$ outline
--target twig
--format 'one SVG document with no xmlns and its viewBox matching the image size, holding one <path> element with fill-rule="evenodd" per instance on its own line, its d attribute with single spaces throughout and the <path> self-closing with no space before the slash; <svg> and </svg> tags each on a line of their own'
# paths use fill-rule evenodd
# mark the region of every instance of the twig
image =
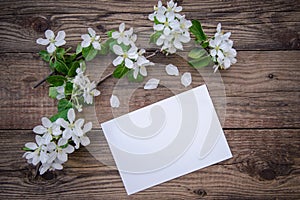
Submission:
<svg viewBox="0 0 300 200">
<path fill-rule="evenodd" d="M 37 84 L 33 86 L 33 89 L 36 88 L 42 84 L 47 80 L 47 78 L 53 75 L 54 75 L 55 72 L 54 71 L 52 72 L 46 77 L 42 80 L 37 83 Z"/>
<path fill-rule="evenodd" d="M 113 72 L 110 73 L 100 80 L 97 84 L 97 86 L 98 86 L 107 79 L 113 75 Z M 161 51 L 157 50 L 155 52 L 147 56 L 146 57 L 146 58 L 150 58 L 154 56 Z"/>
<path fill-rule="evenodd" d="M 110 73 L 100 80 L 97 84 L 97 86 L 98 86 L 107 79 L 113 75 L 113 72 Z"/>
</svg>

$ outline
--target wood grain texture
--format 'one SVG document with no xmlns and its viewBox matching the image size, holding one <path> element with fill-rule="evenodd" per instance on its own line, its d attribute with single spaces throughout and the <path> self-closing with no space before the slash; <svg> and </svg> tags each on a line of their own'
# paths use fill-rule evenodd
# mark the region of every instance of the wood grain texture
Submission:
<svg viewBox="0 0 300 200">
<path fill-rule="evenodd" d="M 21 158 L 22 154 L 20 148 L 24 143 L 33 140 L 34 134 L 29 131 L 0 131 L 0 138 L 2 142 L 0 149 L 1 160 L 0 165 L 0 195 L 1 199 L 8 198 L 20 199 L 24 198 L 39 199 L 45 196 L 50 199 L 55 198 L 63 199 L 71 197 L 97 199 L 162 199 L 198 199 L 202 197 L 210 199 L 296 199 L 300 197 L 300 151 L 300 129 L 290 130 L 283 129 L 281 130 L 227 130 L 225 133 L 232 151 L 234 158 L 201 170 L 197 171 L 130 196 L 127 196 L 117 170 L 104 165 L 94 158 L 105 155 L 99 153 L 105 142 L 98 137 L 103 132 L 99 131 L 92 131 L 89 135 L 93 140 L 89 148 L 83 148 L 72 154 L 63 171 L 49 172 L 42 176 L 35 176 L 34 168 L 28 165 L 25 160 Z"/>
<path fill-rule="evenodd" d="M 221 121 L 233 155 L 231 159 L 162 184 L 130 196 L 127 196 L 118 172 L 113 165 L 113 160 L 101 130 L 94 130 L 89 134 L 92 144 L 70 155 L 63 171 L 49 172 L 42 176 L 37 175 L 34 167 L 28 165 L 22 155 L 21 147 L 26 143 L 34 140 L 34 135 L 30 129 L 39 124 L 41 116 L 50 116 L 56 112 L 56 101 L 49 98 L 47 84 L 32 90 L 32 86 L 50 73 L 47 64 L 40 59 L 37 52 L 45 48 L 34 43 L 36 39 L 43 36 L 44 30 L 51 29 L 55 31 L 65 30 L 67 34 L 67 44 L 73 47 L 81 41 L 80 35 L 86 33 L 88 27 L 92 27 L 105 39 L 108 30 L 117 28 L 119 23 L 124 22 L 129 26 L 133 26 L 139 35 L 139 47 L 147 47 L 152 24 L 147 18 L 157 0 L 129 0 L 125 1 L 113 0 L 74 1 L 48 0 L 37 1 L 33 0 L 0 1 L 0 69 L 0 199 L 85 199 L 214 199 L 300 199 L 300 70 L 299 66 L 300 52 L 300 5 L 298 0 L 268 0 L 264 1 L 252 0 L 205 0 L 201 1 L 191 0 L 178 1 L 184 8 L 184 13 L 188 19 L 200 19 L 208 36 L 214 34 L 217 23 L 221 22 L 224 31 L 231 31 L 235 47 L 238 51 L 238 63 L 229 70 L 221 72 L 221 79 L 216 75 L 212 75 L 210 67 L 200 72 L 188 67 L 184 61 L 175 57 L 166 58 L 161 56 L 153 57 L 152 61 L 164 64 L 175 63 L 181 72 L 190 71 L 193 77 L 193 85 L 187 89 L 206 83 L 209 87 L 210 94 L 218 112 L 225 116 Z M 151 91 L 144 91 L 140 85 L 128 100 L 121 102 L 128 105 L 128 110 L 132 111 L 171 96 L 175 93 L 184 90 L 178 79 L 168 76 L 158 89 Z M 109 104 L 109 99 L 117 83 L 117 79 L 109 78 L 99 88 L 103 94 L 96 98 L 95 107 L 88 107 L 86 112 L 81 114 L 88 121 L 93 121 L 94 127 L 99 128 L 99 123 L 113 118 L 116 110 L 112 110 Z M 96 59 L 89 71 L 91 79 L 98 80 L 113 69 L 106 61 Z M 157 66 L 148 70 L 151 77 L 165 78 Z M 224 82 L 226 95 L 225 102 L 222 87 L 218 87 L 220 80 Z M 135 87 L 124 82 L 120 84 L 125 88 Z"/>
<path fill-rule="evenodd" d="M 228 71 L 222 71 L 221 75 L 226 87 L 226 121 L 223 128 L 300 128 L 300 90 L 299 86 L 300 82 L 300 70 L 298 64 L 300 53 L 299 51 L 243 51 L 238 54 L 238 63 Z M 32 89 L 33 85 L 48 74 L 49 70 L 47 66 L 36 54 L 23 53 L 18 55 L 12 54 L 4 54 L 0 55 L 0 64 L 2 71 L 0 78 L 1 92 L 1 104 L 0 129 L 29 129 L 38 124 L 42 116 L 50 116 L 56 112 L 56 101 L 49 98 L 47 93 L 48 89 L 47 83 L 36 89 Z M 135 92 L 129 102 L 130 110 L 134 110 L 174 95 L 165 87 L 160 87 L 156 90 L 150 91 L 145 91 L 141 88 Z M 96 111 L 99 122 L 103 122 L 113 118 L 109 100 L 117 80 L 110 78 L 101 84 L 99 88 L 102 92 L 101 96 L 96 98 Z M 197 71 L 186 65 L 186 63 L 177 63 L 181 72 L 191 71 L 193 76 L 193 88 L 204 83 L 205 83 Z M 162 78 L 157 69 L 149 69 L 150 76 Z M 100 79 L 100 69 L 93 67 L 94 80 Z M 178 84 L 181 88 L 179 79 L 171 77 L 168 80 L 169 85 Z M 212 99 L 217 102 L 221 100 L 218 96 L 218 92 L 211 91 Z M 104 74 L 113 71 L 112 67 L 103 66 Z M 169 62 L 159 57 L 152 59 L 155 62 Z"/>
<path fill-rule="evenodd" d="M 47 1 L 43 2 L 31 1 L 4 1 L 0 2 L 0 35 L 1 47 L 0 52 L 37 52 L 40 48 L 35 42 L 37 38 L 42 37 L 45 30 L 50 29 L 55 31 L 62 30 L 66 30 L 68 44 L 75 47 L 80 39 L 80 35 L 86 32 L 88 27 L 93 27 L 104 39 L 106 36 L 106 31 L 117 28 L 119 23 L 124 22 L 130 26 L 136 27 L 136 31 L 145 33 L 140 35 L 143 46 L 147 45 L 149 36 L 152 32 L 151 28 L 153 25 L 147 18 L 148 14 L 152 12 L 153 6 L 157 1 L 140 1 L 126 1 L 126 5 L 121 1 L 92 1 L 90 4 L 83 1 L 72 1 L 72 3 L 65 1 Z M 280 1 L 222 1 L 222 7 L 219 0 L 209 1 L 191 1 L 181 1 L 181 4 L 184 8 L 184 12 L 189 19 L 199 19 L 203 24 L 204 28 L 208 35 L 213 35 L 218 22 L 222 22 L 224 31 L 231 31 L 235 46 L 239 50 L 275 50 L 300 49 L 300 8 L 298 0 Z"/>
</svg>

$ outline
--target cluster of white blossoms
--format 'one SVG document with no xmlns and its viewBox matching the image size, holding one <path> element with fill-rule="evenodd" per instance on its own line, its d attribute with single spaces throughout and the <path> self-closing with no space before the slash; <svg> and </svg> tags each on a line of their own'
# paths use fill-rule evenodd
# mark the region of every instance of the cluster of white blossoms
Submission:
<svg viewBox="0 0 300 200">
<path fill-rule="evenodd" d="M 158 5 L 154 7 L 154 13 L 152 13 L 147 17 L 152 21 L 154 21 L 154 25 L 153 28 L 159 36 L 156 41 L 156 45 L 161 46 L 161 50 L 171 54 L 176 53 L 177 49 L 183 50 L 183 46 L 182 43 L 187 43 L 191 40 L 190 36 L 189 29 L 192 25 L 191 21 L 185 19 L 185 15 L 178 14 L 182 11 L 182 6 L 177 6 L 177 4 L 172 1 L 167 2 L 167 7 L 163 6 L 161 1 L 158 1 Z"/>
<path fill-rule="evenodd" d="M 229 38 L 231 34 L 232 33 L 228 32 L 224 34 L 221 29 L 221 25 L 220 22 L 217 26 L 217 31 L 212 39 L 210 39 L 209 44 L 210 49 L 211 47 L 210 54 L 214 62 L 217 63 L 214 67 L 215 71 L 219 69 L 219 68 L 224 69 L 228 69 L 231 65 L 236 63 L 237 61 L 235 57 L 236 57 L 237 53 L 235 49 L 233 47 L 233 41 L 229 39 Z"/>
<path fill-rule="evenodd" d="M 84 72 L 82 68 L 77 68 L 76 71 L 77 75 L 75 77 L 72 81 L 73 85 L 73 89 L 72 93 L 71 98 L 73 104 L 80 113 L 82 110 L 82 105 L 80 101 L 80 98 L 83 97 L 83 99 L 84 103 L 91 104 L 93 103 L 93 97 L 100 95 L 100 91 L 96 89 L 96 85 L 95 81 L 93 81 L 91 82 L 88 77 L 89 76 L 84 75 Z"/>
<path fill-rule="evenodd" d="M 28 163 L 32 164 L 35 166 L 40 163 L 41 163 L 39 168 L 40 174 L 44 174 L 48 170 L 59 170 L 63 169 L 62 164 L 68 160 L 68 155 L 74 151 L 74 144 L 76 149 L 79 149 L 80 144 L 84 146 L 90 144 L 90 141 L 86 134 L 88 132 L 92 129 L 92 124 L 93 123 L 89 122 L 84 125 L 84 119 L 79 119 L 75 121 L 75 113 L 74 109 L 69 109 L 67 114 L 68 122 L 62 118 L 57 119 L 55 122 L 51 122 L 48 118 L 44 117 L 41 119 L 42 125 L 35 126 L 33 130 L 37 134 L 35 138 L 36 142 L 30 142 L 25 144 L 26 151 L 23 156 L 27 159 Z"/>
<path fill-rule="evenodd" d="M 133 33 L 133 29 L 132 26 L 129 30 L 125 30 L 125 25 L 126 24 L 122 23 L 119 26 L 119 31 L 114 31 L 112 34 L 112 38 L 116 40 L 117 44 L 113 45 L 113 49 L 114 53 L 118 56 L 113 61 L 113 65 L 116 66 L 120 66 L 118 65 L 124 64 L 125 67 L 129 69 L 133 69 L 133 77 L 136 79 L 139 73 L 143 76 L 147 76 L 147 73 L 146 66 L 155 65 L 147 59 L 144 55 L 146 51 L 143 49 L 139 50 L 135 43 L 137 39 L 137 35 Z"/>
</svg>

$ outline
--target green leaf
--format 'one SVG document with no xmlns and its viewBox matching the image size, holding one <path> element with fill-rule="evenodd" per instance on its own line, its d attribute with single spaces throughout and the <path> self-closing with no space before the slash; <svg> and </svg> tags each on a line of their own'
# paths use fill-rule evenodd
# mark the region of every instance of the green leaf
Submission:
<svg viewBox="0 0 300 200">
<path fill-rule="evenodd" d="M 208 41 L 204 42 L 203 42 L 201 46 L 204 48 L 208 47 L 209 43 Z"/>
<path fill-rule="evenodd" d="M 68 121 L 67 114 L 69 109 L 65 109 L 67 110 L 64 110 L 60 112 L 59 112 L 51 117 L 50 120 L 52 122 L 56 121 L 58 118 L 62 118 Z"/>
<path fill-rule="evenodd" d="M 80 63 L 77 61 L 75 62 L 73 62 L 70 69 L 69 68 L 68 75 L 70 77 L 75 77 L 77 73 L 76 74 L 76 69 L 80 67 Z"/>
<path fill-rule="evenodd" d="M 59 147 L 63 149 L 67 147 L 68 147 L 69 144 L 67 143 L 61 146 Z"/>
<path fill-rule="evenodd" d="M 107 44 L 110 51 L 113 52 L 115 52 L 113 50 L 113 46 L 117 44 L 117 40 L 113 39 L 114 38 L 110 38 L 104 43 Z"/>
<path fill-rule="evenodd" d="M 144 77 L 140 74 L 139 73 L 136 79 L 135 79 L 133 75 L 134 70 L 132 69 L 127 73 L 127 77 L 129 81 L 134 82 L 142 82 L 144 79 Z"/>
<path fill-rule="evenodd" d="M 68 73 L 69 69 L 68 67 L 63 61 L 57 60 L 54 65 L 56 70 L 60 73 L 61 73 L 65 75 Z"/>
<path fill-rule="evenodd" d="M 65 53 L 65 49 L 63 48 L 57 48 L 55 52 L 56 52 L 56 55 L 58 59 L 63 60 L 64 58 Z"/>
<path fill-rule="evenodd" d="M 34 151 L 32 149 L 25 147 L 23 147 L 22 150 L 27 151 Z"/>
<path fill-rule="evenodd" d="M 56 91 L 56 87 L 49 87 L 49 97 L 54 98 L 52 99 L 56 99 L 56 97 L 58 94 L 57 89 Z"/>
<path fill-rule="evenodd" d="M 108 37 L 112 38 L 110 37 L 112 37 L 112 33 L 116 31 L 116 30 L 113 29 L 107 32 Z"/>
<path fill-rule="evenodd" d="M 59 99 L 58 106 L 58 112 L 60 112 L 64 110 L 72 108 L 73 106 L 72 102 L 67 100 L 68 99 L 61 99 L 60 101 Z"/>
<path fill-rule="evenodd" d="M 85 61 L 81 60 L 80 62 L 82 70 L 83 71 L 87 70 L 86 69 L 86 65 Z"/>
<path fill-rule="evenodd" d="M 67 95 L 71 95 L 73 91 L 73 83 L 69 82 L 66 82 L 65 90 L 65 94 Z"/>
<path fill-rule="evenodd" d="M 65 56 L 65 59 L 66 63 L 69 63 L 67 64 L 71 63 L 75 60 L 77 55 L 75 53 L 67 56 Z"/>
<path fill-rule="evenodd" d="M 63 85 L 65 81 L 66 81 L 68 80 L 64 77 L 59 75 L 51 75 L 53 76 L 49 76 L 47 79 L 47 82 L 52 86 L 59 86 Z"/>
<path fill-rule="evenodd" d="M 190 32 L 196 37 L 196 41 L 199 42 L 201 42 L 206 41 L 207 37 L 204 32 L 202 28 L 201 23 L 197 20 L 192 20 L 192 26 L 190 28 Z"/>
<path fill-rule="evenodd" d="M 162 31 L 160 31 L 153 33 L 150 37 L 150 43 L 152 43 L 156 44 L 156 42 L 163 33 Z"/>
<path fill-rule="evenodd" d="M 78 44 L 76 50 L 76 55 L 77 55 L 82 52 L 82 48 L 83 49 L 81 45 L 82 44 Z"/>
<path fill-rule="evenodd" d="M 118 65 L 116 69 L 114 70 L 113 75 L 115 78 L 119 78 L 119 79 L 121 78 L 128 73 L 129 70 L 124 64 L 123 62 L 122 64 Z"/>
<path fill-rule="evenodd" d="M 206 57 L 202 57 L 198 59 L 189 61 L 188 63 L 193 67 L 196 68 L 200 68 L 208 66 L 212 61 L 212 60 L 210 56 L 204 56 Z"/>
<path fill-rule="evenodd" d="M 109 46 L 104 44 L 101 44 L 101 50 L 99 52 L 100 55 L 107 55 L 109 52 Z"/>
<path fill-rule="evenodd" d="M 44 61 L 49 62 L 51 57 L 51 55 L 45 50 L 41 50 L 39 53 L 40 56 Z"/>
<path fill-rule="evenodd" d="M 89 45 L 91 46 L 82 49 L 82 54 L 86 61 L 90 61 L 90 60 L 94 59 L 98 52 L 98 50 L 94 49 L 92 45 Z"/>
<path fill-rule="evenodd" d="M 201 48 L 195 48 L 193 49 L 189 52 L 188 57 L 195 59 L 197 59 L 203 56 L 207 53 L 206 50 L 205 50 Z"/>
</svg>

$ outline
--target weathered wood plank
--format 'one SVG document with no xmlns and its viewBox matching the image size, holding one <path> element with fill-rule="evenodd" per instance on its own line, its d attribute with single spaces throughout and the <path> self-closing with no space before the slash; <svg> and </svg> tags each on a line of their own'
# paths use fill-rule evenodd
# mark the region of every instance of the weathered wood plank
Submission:
<svg viewBox="0 0 300 200">
<path fill-rule="evenodd" d="M 285 127 L 294 128 L 300 128 L 300 108 L 299 110 L 300 93 L 299 82 L 300 70 L 298 66 L 300 51 L 277 51 L 273 52 L 259 51 L 241 51 L 238 55 L 239 62 L 227 71 L 220 72 L 226 88 L 226 102 L 221 102 L 225 99 L 218 94 L 223 91 L 215 90 L 210 91 L 213 101 L 218 105 L 226 105 L 226 121 L 223 125 L 224 128 L 281 128 Z M 0 129 L 29 129 L 38 124 L 41 116 L 50 116 L 56 112 L 56 105 L 55 101 L 49 98 L 47 93 L 48 89 L 46 84 L 36 89 L 31 88 L 37 81 L 46 76 L 49 72 L 47 65 L 35 54 L 2 54 L 0 57 L 0 66 L 2 70 L 0 77 L 0 82 L 1 88 L 0 95 L 1 99 L 0 116 Z M 129 110 L 135 110 L 173 95 L 169 88 L 161 86 L 157 89 L 152 91 L 144 91 L 141 87 L 134 93 L 129 102 Z M 112 118 L 112 111 L 109 104 L 109 99 L 117 80 L 110 78 L 101 84 L 100 88 L 102 95 L 96 99 L 96 113 L 100 122 L 103 122 Z M 175 60 L 174 62 L 179 68 L 181 73 L 187 71 L 191 71 L 193 76 L 193 88 L 206 82 L 203 79 L 198 72 L 180 61 Z M 153 67 L 151 70 L 149 67 L 149 76 L 162 79 L 168 75 L 163 76 L 163 69 Z M 166 83 L 170 86 L 183 90 L 178 77 L 168 77 Z M 100 78 L 100 71 L 108 70 L 113 70 L 112 66 L 106 69 L 107 66 L 103 66 L 99 70 L 93 71 L 92 80 L 96 80 Z M 161 57 L 153 58 L 153 62 L 161 62 L 167 64 L 170 60 Z M 215 76 L 212 74 L 208 74 L 202 73 L 203 77 Z M 129 88 L 127 84 L 122 88 Z M 212 84 L 209 80 L 206 84 Z M 206 70 L 211 72 L 210 67 Z M 98 66 L 96 63 L 92 66 Z"/>
<path fill-rule="evenodd" d="M 80 35 L 86 32 L 87 27 L 92 27 L 100 33 L 102 37 L 106 37 L 105 32 L 113 28 L 116 29 L 119 23 L 124 22 L 131 26 L 138 27 L 136 30 L 144 33 L 140 35 L 143 46 L 147 46 L 151 32 L 152 23 L 147 19 L 147 15 L 152 12 L 152 8 L 156 1 L 121 1 L 94 1 L 89 5 L 84 1 L 60 2 L 58 7 L 56 1 L 49 1 L 37 3 L 36 1 L 11 1 L 7 2 L 0 2 L 0 40 L 2 41 L 0 52 L 36 52 L 42 48 L 35 43 L 36 39 L 43 36 L 43 32 L 49 28 L 55 31 L 62 30 L 66 30 L 68 45 L 75 47 L 80 40 Z M 221 2 L 216 0 L 214 1 L 184 1 L 181 3 L 184 8 L 184 12 L 188 18 L 201 20 L 208 35 L 212 35 L 218 22 L 222 22 L 224 30 L 232 32 L 232 38 L 235 42 L 235 47 L 240 50 L 275 50 L 300 49 L 300 7 L 298 2 L 294 0 L 286 1 L 231 1 Z"/>
<path fill-rule="evenodd" d="M 103 154 L 106 144 L 101 131 L 94 131 L 89 134 L 93 143 L 87 148 L 83 148 L 69 156 L 69 160 L 62 171 L 49 172 L 42 176 L 35 176 L 34 168 L 29 166 L 21 157 L 23 152 L 19 149 L 25 143 L 33 140 L 35 135 L 28 131 L 0 131 L 1 144 L 0 149 L 0 199 L 8 198 L 19 199 L 23 198 L 39 199 L 43 197 L 64 199 L 74 197 L 78 198 L 107 199 L 162 199 L 197 199 L 203 197 L 211 199 L 294 199 L 300 198 L 300 151 L 300 130 L 280 129 L 282 130 L 226 130 L 225 133 L 234 157 L 226 161 L 192 173 L 136 194 L 131 196 L 127 196 L 117 170 L 107 166 L 95 158 L 106 157 L 110 159 L 108 154 Z"/>
</svg>

